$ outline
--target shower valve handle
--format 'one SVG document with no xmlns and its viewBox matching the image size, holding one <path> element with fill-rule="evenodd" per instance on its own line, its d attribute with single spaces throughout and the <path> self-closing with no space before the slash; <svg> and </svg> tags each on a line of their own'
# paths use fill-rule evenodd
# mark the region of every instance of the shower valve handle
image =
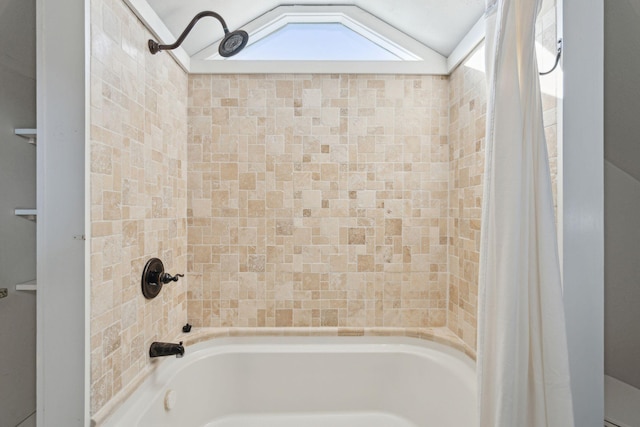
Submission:
<svg viewBox="0 0 640 427">
<path fill-rule="evenodd" d="M 141 285 L 142 292 L 145 298 L 152 299 L 156 297 L 162 289 L 163 285 L 172 281 L 177 282 L 179 278 L 185 276 L 182 274 L 177 274 L 174 276 L 165 272 L 164 265 L 159 258 L 150 258 L 147 262 L 144 267 L 142 274 Z"/>
<path fill-rule="evenodd" d="M 178 281 L 180 277 L 184 277 L 184 274 L 177 274 L 174 276 L 168 273 L 163 273 L 160 279 L 163 284 L 166 284 L 172 281 L 177 282 Z"/>
</svg>

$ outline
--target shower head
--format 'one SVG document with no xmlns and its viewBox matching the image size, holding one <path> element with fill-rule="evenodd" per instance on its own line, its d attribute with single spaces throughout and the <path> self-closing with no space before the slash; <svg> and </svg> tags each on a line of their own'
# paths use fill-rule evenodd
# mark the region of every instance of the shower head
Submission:
<svg viewBox="0 0 640 427">
<path fill-rule="evenodd" d="M 232 32 L 226 33 L 225 36 L 221 42 L 218 50 L 220 55 L 224 57 L 230 57 L 240 52 L 246 45 L 248 41 L 248 32 L 241 30 L 237 30 Z"/>
<path fill-rule="evenodd" d="M 186 37 L 200 19 L 207 16 L 216 18 L 222 25 L 225 35 L 219 47 L 219 54 L 224 57 L 229 57 L 236 54 L 245 47 L 248 41 L 248 34 L 242 30 L 237 30 L 230 33 L 225 22 L 220 15 L 212 11 L 204 11 L 197 14 L 191 21 L 183 32 L 173 44 L 169 45 L 163 45 L 154 40 L 148 40 L 148 46 L 151 53 L 155 54 L 162 50 L 171 50 L 180 46 Z"/>
</svg>

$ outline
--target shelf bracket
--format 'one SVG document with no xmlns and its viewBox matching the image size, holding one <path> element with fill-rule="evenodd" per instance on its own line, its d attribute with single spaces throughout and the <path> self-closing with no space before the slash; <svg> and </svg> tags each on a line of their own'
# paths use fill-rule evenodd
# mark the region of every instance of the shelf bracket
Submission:
<svg viewBox="0 0 640 427">
<path fill-rule="evenodd" d="M 14 132 L 17 135 L 26 139 L 27 139 L 28 143 L 35 145 L 36 145 L 37 131 L 36 129 L 15 129 Z"/>
<path fill-rule="evenodd" d="M 16 216 L 20 216 L 31 221 L 37 222 L 37 210 L 35 209 L 15 209 L 14 212 Z"/>
</svg>

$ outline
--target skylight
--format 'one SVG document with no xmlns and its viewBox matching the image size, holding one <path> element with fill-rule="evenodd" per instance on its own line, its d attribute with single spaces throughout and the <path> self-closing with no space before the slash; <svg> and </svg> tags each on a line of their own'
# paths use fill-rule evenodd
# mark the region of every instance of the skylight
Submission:
<svg viewBox="0 0 640 427">
<path fill-rule="evenodd" d="M 341 23 L 335 22 L 321 22 L 319 23 L 289 23 L 272 33 L 251 45 L 232 59 L 237 60 L 293 60 L 326 61 L 398 61 L 404 59 Z"/>
</svg>

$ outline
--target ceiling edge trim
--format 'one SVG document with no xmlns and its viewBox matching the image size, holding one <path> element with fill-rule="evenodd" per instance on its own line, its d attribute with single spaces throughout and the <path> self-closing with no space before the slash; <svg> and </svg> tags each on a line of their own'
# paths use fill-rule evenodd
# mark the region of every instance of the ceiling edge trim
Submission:
<svg viewBox="0 0 640 427">
<path fill-rule="evenodd" d="M 447 59 L 447 71 L 450 75 L 466 58 L 485 38 L 485 19 L 483 15 L 474 25 L 458 44 L 454 49 Z"/>
<path fill-rule="evenodd" d="M 301 61 L 262 61 L 254 60 L 232 61 L 216 61 L 191 59 L 191 73 L 196 74 L 389 74 L 448 75 L 446 60 L 425 62 L 425 61 Z"/>
<path fill-rule="evenodd" d="M 160 43 L 165 44 L 171 44 L 175 41 L 175 37 L 161 19 L 154 11 L 146 0 L 123 0 L 129 8 Z M 185 72 L 189 73 L 191 66 L 191 58 L 181 46 L 175 49 L 167 52 L 175 59 L 178 64 Z M 145 53 L 150 53 L 147 47 L 146 40 L 139 42 L 144 45 L 144 49 Z"/>
</svg>

